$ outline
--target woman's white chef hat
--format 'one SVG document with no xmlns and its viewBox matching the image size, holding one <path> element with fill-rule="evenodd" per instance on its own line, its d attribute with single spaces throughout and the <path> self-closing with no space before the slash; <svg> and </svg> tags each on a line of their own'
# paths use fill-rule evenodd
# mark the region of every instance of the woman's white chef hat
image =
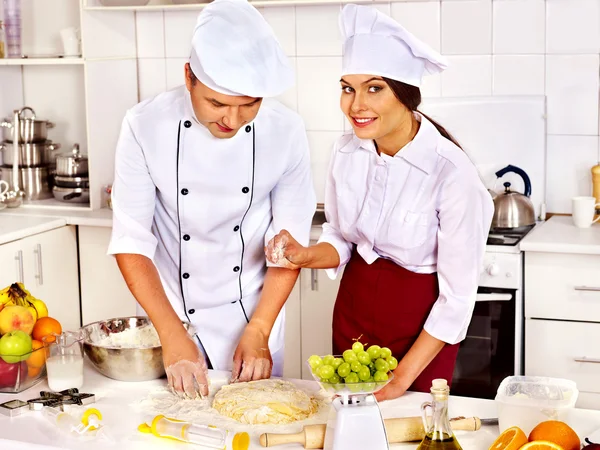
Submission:
<svg viewBox="0 0 600 450">
<path fill-rule="evenodd" d="M 271 28 L 259 12 L 245 0 L 215 0 L 203 9 L 198 18 L 192 39 L 192 49 L 189 62 L 193 73 L 200 81 L 211 89 L 227 95 L 258 97 L 271 97 L 281 94 L 294 85 L 294 72 Z"/>
<path fill-rule="evenodd" d="M 343 38 L 343 62 L 342 75 L 355 74 L 367 74 L 380 76 L 403 82 L 420 88 L 422 76 L 438 73 L 447 68 L 448 64 L 444 57 L 414 36 L 393 19 L 372 7 L 347 4 L 343 9 L 340 15 L 340 26 Z"/>
</svg>

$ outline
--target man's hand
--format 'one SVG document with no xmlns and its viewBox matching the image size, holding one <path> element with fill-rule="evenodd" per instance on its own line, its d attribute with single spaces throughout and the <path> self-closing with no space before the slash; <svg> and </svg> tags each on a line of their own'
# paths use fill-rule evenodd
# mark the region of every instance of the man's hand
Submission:
<svg viewBox="0 0 600 450">
<path fill-rule="evenodd" d="M 189 334 L 185 331 L 166 338 L 161 338 L 164 365 L 165 367 L 169 385 L 174 392 L 183 397 L 195 398 L 199 395 L 204 397 L 208 395 L 208 374 L 206 362 L 200 350 Z"/>
<path fill-rule="evenodd" d="M 268 345 L 269 336 L 265 334 L 252 324 L 248 324 L 245 330 L 234 354 L 231 382 L 241 381 L 242 382 L 251 381 L 270 378 L 271 374 L 273 362 Z"/>
<path fill-rule="evenodd" d="M 265 248 L 265 254 L 268 261 L 281 267 L 289 269 L 299 269 L 307 262 L 308 254 L 307 248 L 298 243 L 287 230 L 283 230 L 271 239 Z"/>
</svg>

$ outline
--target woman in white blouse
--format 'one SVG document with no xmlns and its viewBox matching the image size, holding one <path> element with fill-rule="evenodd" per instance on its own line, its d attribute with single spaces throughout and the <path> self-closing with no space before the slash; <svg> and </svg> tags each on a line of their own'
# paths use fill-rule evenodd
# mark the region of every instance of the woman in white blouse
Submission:
<svg viewBox="0 0 600 450">
<path fill-rule="evenodd" d="M 445 129 L 417 110 L 421 100 L 420 86 L 422 76 L 442 71 L 447 67 L 443 57 L 410 34 L 395 21 L 374 8 L 349 4 L 342 10 L 340 23 L 345 41 L 340 106 L 354 128 L 335 142 L 326 187 L 325 209 L 327 221 L 317 245 L 303 248 L 288 232 L 283 231 L 268 243 L 266 253 L 269 261 L 288 268 L 325 268 L 332 279 L 345 266 L 334 310 L 333 327 L 333 353 L 337 354 L 351 347 L 353 340 L 362 335 L 361 341 L 388 347 L 399 362 L 393 382 L 377 393 L 378 400 L 395 398 L 410 390 L 428 392 L 433 378 L 444 378 L 451 382 L 459 343 L 464 339 L 472 315 L 485 244 L 493 213 L 493 201 L 468 157 Z"/>
</svg>

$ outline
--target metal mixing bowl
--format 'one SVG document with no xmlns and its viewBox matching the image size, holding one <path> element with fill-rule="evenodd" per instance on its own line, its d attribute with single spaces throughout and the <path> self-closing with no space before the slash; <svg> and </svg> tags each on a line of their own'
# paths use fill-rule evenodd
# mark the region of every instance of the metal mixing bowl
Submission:
<svg viewBox="0 0 600 450">
<path fill-rule="evenodd" d="M 142 348 L 109 347 L 98 344 L 110 334 L 119 333 L 130 328 L 154 327 L 148 317 L 139 316 L 116 318 L 91 323 L 81 328 L 84 351 L 96 369 L 107 377 L 122 381 L 145 381 L 157 379 L 165 375 L 161 346 Z M 195 333 L 193 326 L 187 322 L 181 322 L 191 336 Z"/>
</svg>

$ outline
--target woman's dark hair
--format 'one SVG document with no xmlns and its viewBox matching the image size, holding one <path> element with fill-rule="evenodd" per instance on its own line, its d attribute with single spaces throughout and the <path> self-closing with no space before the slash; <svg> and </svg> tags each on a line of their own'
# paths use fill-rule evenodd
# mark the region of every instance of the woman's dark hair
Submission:
<svg viewBox="0 0 600 450">
<path fill-rule="evenodd" d="M 398 100 L 411 111 L 414 111 L 418 112 L 430 121 L 436 128 L 441 135 L 452 142 L 460 148 L 463 149 L 453 136 L 442 126 L 422 112 L 417 109 L 421 102 L 421 92 L 419 88 L 399 81 L 383 77 L 382 77 L 394 93 Z"/>
</svg>

